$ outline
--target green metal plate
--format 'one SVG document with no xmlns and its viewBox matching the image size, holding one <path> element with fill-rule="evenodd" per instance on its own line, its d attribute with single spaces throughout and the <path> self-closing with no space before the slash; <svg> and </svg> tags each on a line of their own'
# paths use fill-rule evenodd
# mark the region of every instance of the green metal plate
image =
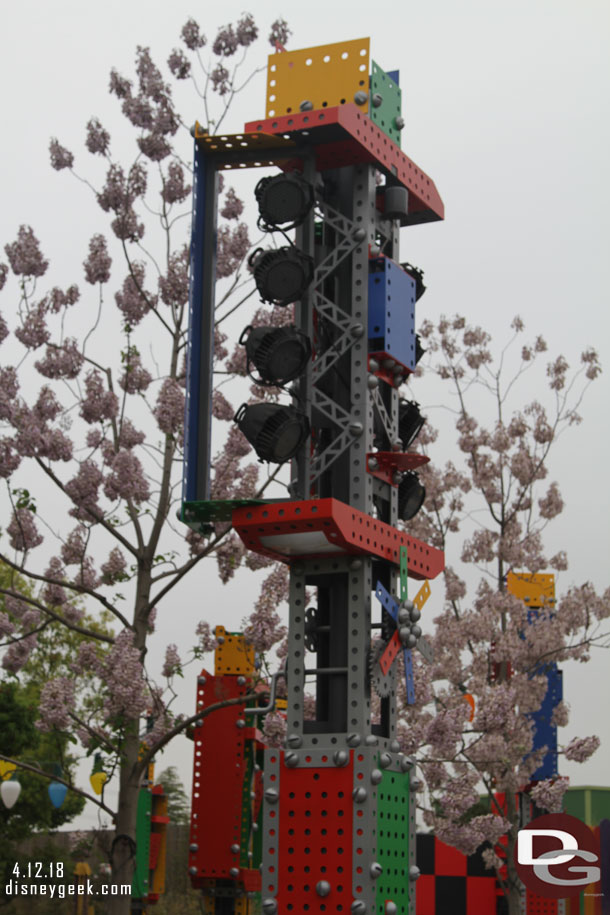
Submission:
<svg viewBox="0 0 610 915">
<path fill-rule="evenodd" d="M 132 898 L 142 898 L 147 896 L 149 892 L 148 882 L 149 878 L 150 842 L 152 803 L 152 793 L 146 788 L 139 790 L 138 798 L 136 828 L 136 857 L 135 870 L 132 885 Z"/>
<path fill-rule="evenodd" d="M 384 869 L 377 881 L 376 892 L 377 912 L 384 912 L 385 901 L 392 900 L 396 905 L 399 912 L 408 912 L 410 892 L 409 870 L 411 853 L 416 851 L 409 848 L 410 822 L 410 782 L 409 773 L 402 773 L 385 770 L 381 781 L 377 788 L 377 860 Z"/>
<path fill-rule="evenodd" d="M 372 67 L 370 80 L 371 96 L 371 103 L 369 107 L 369 117 L 382 131 L 400 147 L 401 143 L 401 132 L 396 125 L 396 118 L 401 117 L 401 89 L 376 62 L 372 60 Z M 378 108 L 374 106 L 373 101 L 376 94 L 381 95 L 382 101 Z"/>
<path fill-rule="evenodd" d="M 231 500 L 191 501 L 182 503 L 181 520 L 194 530 L 200 532 L 201 525 L 219 522 L 231 521 L 233 510 L 242 507 L 265 504 L 265 500 L 257 499 L 235 499 Z"/>
</svg>

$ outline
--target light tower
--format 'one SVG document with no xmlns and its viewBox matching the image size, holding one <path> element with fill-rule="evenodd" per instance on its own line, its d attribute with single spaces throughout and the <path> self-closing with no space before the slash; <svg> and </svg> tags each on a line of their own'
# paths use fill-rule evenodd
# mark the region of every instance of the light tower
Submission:
<svg viewBox="0 0 610 915">
<path fill-rule="evenodd" d="M 424 290 L 421 270 L 400 262 L 399 228 L 444 218 L 443 204 L 433 183 L 399 148 L 403 122 L 398 74 L 384 72 L 373 60 L 370 74 L 368 38 L 296 51 L 280 51 L 269 58 L 266 119 L 246 124 L 243 135 L 211 137 L 195 126 L 195 176 L 183 520 L 195 528 L 214 520 L 229 520 L 248 548 L 287 562 L 290 568 L 286 748 L 265 750 L 262 825 L 261 897 L 265 915 L 320 913 L 403 915 L 415 912 L 415 780 L 412 761 L 401 754 L 397 736 L 395 657 L 404 653 L 408 701 L 414 701 L 410 649 L 427 650 L 417 622 L 432 579 L 443 570 L 444 554 L 396 527 L 416 514 L 425 495 L 415 469 L 428 459 L 407 450 L 423 423 L 416 404 L 402 393 L 401 385 L 414 371 L 419 354 L 414 305 Z M 246 327 L 243 334 L 250 361 L 264 380 L 291 381 L 289 403 L 244 405 L 235 418 L 262 461 L 291 461 L 290 499 L 252 503 L 210 502 L 209 479 L 216 200 L 216 175 L 220 169 L 277 164 L 282 172 L 256 186 L 261 228 L 268 232 L 295 227 L 295 242 L 255 252 L 251 263 L 260 298 L 272 308 L 294 307 L 294 325 L 282 339 Z M 411 602 L 407 595 L 409 578 L 424 582 Z M 315 695 L 315 715 L 306 716 L 305 693 Z M 379 715 L 372 715 L 372 697 L 377 692 Z"/>
</svg>

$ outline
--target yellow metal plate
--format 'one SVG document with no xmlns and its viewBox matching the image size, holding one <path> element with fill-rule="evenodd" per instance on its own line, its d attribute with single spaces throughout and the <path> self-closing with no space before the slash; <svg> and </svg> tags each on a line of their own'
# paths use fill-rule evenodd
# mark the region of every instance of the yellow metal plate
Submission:
<svg viewBox="0 0 610 915">
<path fill-rule="evenodd" d="M 553 574 L 537 574 L 509 572 L 507 576 L 507 590 L 515 597 L 522 600 L 530 607 L 540 607 L 555 604 L 555 583 Z"/>
<path fill-rule="evenodd" d="M 253 647 L 247 644 L 243 635 L 238 633 L 229 633 L 221 626 L 217 626 L 215 630 L 216 638 L 225 640 L 215 650 L 215 676 L 226 674 L 251 676 L 254 671 L 255 655 Z"/>
<path fill-rule="evenodd" d="M 421 611 L 426 602 L 430 596 L 431 592 L 430 584 L 427 579 L 422 585 L 417 594 L 413 600 L 413 602 L 416 608 Z"/>
<path fill-rule="evenodd" d="M 267 86 L 266 117 L 273 117 L 298 112 L 301 102 L 306 100 L 312 103 L 315 110 L 354 102 L 355 93 L 362 90 L 367 96 L 367 102 L 359 108 L 365 114 L 368 110 L 370 38 L 356 40 L 292 51 L 279 52 L 269 56 Z"/>
</svg>

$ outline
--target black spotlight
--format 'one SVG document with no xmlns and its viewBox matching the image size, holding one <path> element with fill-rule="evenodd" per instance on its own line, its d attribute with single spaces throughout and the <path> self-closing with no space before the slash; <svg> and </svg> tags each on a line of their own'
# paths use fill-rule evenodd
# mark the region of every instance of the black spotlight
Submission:
<svg viewBox="0 0 610 915">
<path fill-rule="evenodd" d="M 407 521 L 413 518 L 418 512 L 422 506 L 426 495 L 425 488 L 420 482 L 418 474 L 413 471 L 407 471 L 398 487 L 398 515 L 402 520 Z"/>
<path fill-rule="evenodd" d="M 402 263 L 401 266 L 406 273 L 414 279 L 416 286 L 415 292 L 416 296 L 416 301 L 419 300 L 426 290 L 426 286 L 423 281 L 424 273 L 422 269 L 414 266 L 409 263 Z"/>
<path fill-rule="evenodd" d="M 250 257 L 249 264 L 252 269 L 257 288 L 262 300 L 278 306 L 285 306 L 300 299 L 313 279 L 313 259 L 293 246 L 285 246 L 276 250 L 257 249 Z"/>
<path fill-rule="evenodd" d="M 255 194 L 259 209 L 259 228 L 265 231 L 273 231 L 277 229 L 287 231 L 301 224 L 314 205 L 313 186 L 298 173 L 290 172 L 269 177 L 264 177 L 258 183 L 255 189 Z"/>
<path fill-rule="evenodd" d="M 293 407 L 267 403 L 250 405 L 243 403 L 233 418 L 242 432 L 253 447 L 261 461 L 266 461 L 280 464 L 294 457 L 298 450 L 310 433 L 310 426 L 306 415 Z"/>
<path fill-rule="evenodd" d="M 250 362 L 254 365 L 260 376 L 256 383 L 282 385 L 296 378 L 303 373 L 311 357 L 312 347 L 308 337 L 291 325 L 277 328 L 264 326 L 254 328 L 250 326 L 246 327 L 239 338 L 239 343 L 245 346 L 248 362 L 248 371 L 250 371 Z"/>
<path fill-rule="evenodd" d="M 421 339 L 419 334 L 416 334 L 416 347 L 415 358 L 415 362 L 417 365 L 426 351 L 423 347 L 421 343 Z"/>
<path fill-rule="evenodd" d="M 399 415 L 398 434 L 403 443 L 403 446 L 406 451 L 414 441 L 427 419 L 422 416 L 419 410 L 419 405 L 414 401 L 401 400 L 399 407 Z"/>
</svg>

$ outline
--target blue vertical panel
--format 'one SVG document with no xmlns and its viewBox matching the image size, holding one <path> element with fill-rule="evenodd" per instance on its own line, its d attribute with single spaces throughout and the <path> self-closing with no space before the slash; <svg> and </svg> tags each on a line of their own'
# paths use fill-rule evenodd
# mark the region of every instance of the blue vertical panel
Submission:
<svg viewBox="0 0 610 915">
<path fill-rule="evenodd" d="M 401 364 L 406 370 L 414 371 L 416 363 L 415 311 L 416 287 L 415 280 L 398 265 L 388 258 L 380 257 L 370 262 L 368 327 L 369 349 L 371 354 L 392 358 Z"/>
<path fill-rule="evenodd" d="M 562 682 L 562 671 L 558 669 L 556 664 L 550 664 L 546 671 L 548 684 L 545 696 L 539 710 L 530 717 L 534 727 L 534 734 L 533 747 L 534 751 L 546 746 L 547 751 L 540 766 L 532 775 L 532 780 L 538 780 L 556 777 L 558 773 L 557 727 L 551 724 L 552 715 L 555 708 L 563 697 Z"/>
<path fill-rule="evenodd" d="M 216 170 L 213 162 L 206 155 L 195 139 L 190 260 L 189 319 L 187 355 L 184 462 L 183 475 L 183 502 L 209 499 L 211 442 L 211 399 L 212 391 L 216 241 Z"/>
</svg>

